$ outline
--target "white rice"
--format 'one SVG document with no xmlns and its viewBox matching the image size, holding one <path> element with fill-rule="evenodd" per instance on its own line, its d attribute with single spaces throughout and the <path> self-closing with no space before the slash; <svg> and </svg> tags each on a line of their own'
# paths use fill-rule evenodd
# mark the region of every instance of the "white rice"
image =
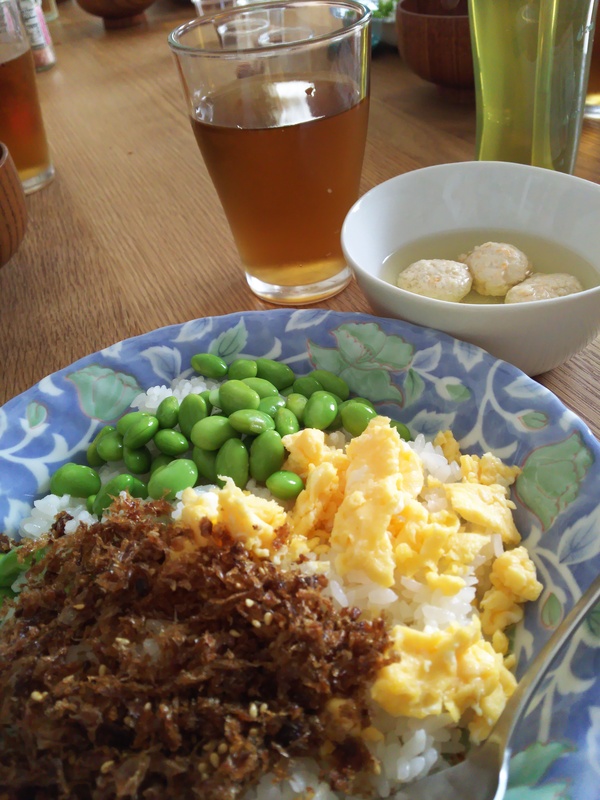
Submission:
<svg viewBox="0 0 600 800">
<path fill-rule="evenodd" d="M 500 536 L 491 536 L 489 549 L 482 554 L 467 575 L 464 588 L 451 598 L 414 580 L 403 578 L 398 591 L 384 588 L 368 580 L 365 574 L 357 572 L 341 577 L 334 571 L 335 553 L 317 556 L 312 552 L 299 568 L 306 573 L 324 572 L 329 579 L 325 591 L 336 607 L 358 606 L 369 614 L 385 613 L 390 624 L 409 624 L 421 630 L 433 628 L 442 629 L 454 622 L 465 625 L 473 612 L 472 604 L 478 581 L 474 571 L 503 551 Z M 461 752 L 460 731 L 446 714 L 421 720 L 394 717 L 373 705 L 373 725 L 384 734 L 383 740 L 369 745 L 381 765 L 381 773 L 370 779 L 370 788 L 378 798 L 400 798 L 405 796 L 400 790 L 402 786 L 445 764 L 442 756 Z M 338 800 L 347 796 L 332 791 L 327 783 L 320 781 L 321 769 L 313 759 L 295 759 L 290 762 L 289 778 L 279 781 L 268 775 L 244 795 L 243 800 L 294 800 L 299 797 L 314 800 Z M 21 536 L 36 539 L 49 529 L 58 513 L 66 510 L 73 518 L 66 526 L 66 532 L 73 532 L 80 522 L 91 524 L 97 520 L 87 512 L 84 503 L 75 498 L 49 495 L 35 502 L 30 516 L 21 523 Z M 175 380 L 171 386 L 156 386 L 137 396 L 131 404 L 132 409 L 154 413 L 164 397 L 173 396 L 180 400 L 188 394 L 214 389 L 219 383 L 195 377 Z M 427 474 L 443 483 L 461 480 L 460 465 L 447 461 L 440 449 L 419 434 L 410 445 L 420 458 Z M 442 510 L 448 506 L 443 488 L 425 488 L 420 499 L 430 511 Z M 103 484 L 126 469 L 121 462 L 104 465 L 99 472 Z M 351 437 L 344 430 L 327 434 L 327 444 L 342 449 Z M 247 488 L 258 496 L 274 499 L 266 488 L 251 480 Z M 181 502 L 176 502 L 173 515 L 176 519 L 181 514 Z M 285 549 L 274 561 L 285 563 Z M 200 493 L 214 487 L 196 487 Z"/>
</svg>

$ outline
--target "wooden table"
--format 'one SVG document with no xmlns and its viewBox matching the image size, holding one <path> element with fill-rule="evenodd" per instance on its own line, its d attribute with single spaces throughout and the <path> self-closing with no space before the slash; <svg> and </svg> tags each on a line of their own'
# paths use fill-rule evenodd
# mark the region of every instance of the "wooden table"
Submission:
<svg viewBox="0 0 600 800">
<path fill-rule="evenodd" d="M 58 62 L 53 69 L 38 76 L 45 120 L 57 176 L 52 184 L 28 199 L 29 225 L 25 240 L 16 256 L 0 272 L 0 404 L 28 388 L 42 377 L 116 341 L 169 324 L 204 316 L 271 307 L 255 298 L 248 289 L 223 212 L 199 154 L 187 119 L 181 89 L 166 37 L 178 23 L 194 16 L 192 3 L 159 0 L 148 10 L 146 23 L 134 29 L 106 32 L 100 20 L 85 13 L 71 0 L 59 4 L 60 20 L 51 24 Z M 394 48 L 380 48 L 373 54 L 371 114 L 362 185 L 363 191 L 397 174 L 422 166 L 474 158 L 474 104 L 452 102 L 406 69 Z M 564 366 L 538 378 L 600 434 L 600 338 Z M 600 182 L 600 123 L 585 123 L 576 174 Z M 342 311 L 371 311 L 356 283 L 321 306 Z"/>
</svg>

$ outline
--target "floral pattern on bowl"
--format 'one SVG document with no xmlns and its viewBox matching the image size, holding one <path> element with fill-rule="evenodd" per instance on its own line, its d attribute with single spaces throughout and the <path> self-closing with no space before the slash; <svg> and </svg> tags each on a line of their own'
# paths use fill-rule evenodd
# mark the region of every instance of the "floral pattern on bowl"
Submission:
<svg viewBox="0 0 600 800">
<path fill-rule="evenodd" d="M 585 425 L 550 392 L 513 367 L 478 348 L 435 331 L 395 320 L 315 309 L 276 310 L 194 320 L 122 341 L 47 377 L 0 409 L 0 518 L 5 531 L 14 535 L 34 499 L 48 490 L 50 473 L 67 460 L 84 460 L 85 448 L 99 427 L 120 417 L 138 392 L 188 373 L 191 356 L 200 350 L 216 353 L 229 362 L 241 356 L 262 356 L 283 360 L 300 374 L 320 367 L 342 375 L 355 393 L 371 398 L 380 412 L 406 423 L 413 432 L 433 436 L 439 429 L 452 428 L 464 450 L 480 454 L 488 450 L 523 469 L 514 490 L 516 520 L 546 589 L 537 603 L 531 605 L 513 640 L 520 671 L 600 569 L 600 513 L 597 500 L 600 477 L 600 446 Z M 507 795 L 507 800 L 591 800 L 600 776 L 600 606 L 594 609 L 550 668 L 519 727 Z"/>
</svg>

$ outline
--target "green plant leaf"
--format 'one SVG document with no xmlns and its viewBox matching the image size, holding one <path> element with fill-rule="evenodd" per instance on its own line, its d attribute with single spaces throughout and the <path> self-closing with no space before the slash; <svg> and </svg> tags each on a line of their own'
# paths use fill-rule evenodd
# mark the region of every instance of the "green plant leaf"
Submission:
<svg viewBox="0 0 600 800">
<path fill-rule="evenodd" d="M 594 637 L 600 640 L 600 602 L 589 612 L 586 618 L 585 623 Z"/>
<path fill-rule="evenodd" d="M 540 618 L 543 626 L 549 629 L 553 629 L 556 628 L 563 616 L 563 608 L 562 604 L 556 595 L 551 592 L 544 601 L 540 611 Z"/>
<path fill-rule="evenodd" d="M 324 369 L 339 375 L 342 370 L 348 365 L 342 357 L 339 351 L 335 348 L 326 348 L 309 341 L 307 344 L 307 348 L 310 359 L 314 366 L 319 369 Z"/>
<path fill-rule="evenodd" d="M 235 326 L 223 332 L 215 339 L 211 343 L 207 351 L 219 356 L 228 364 L 235 360 L 244 350 L 247 343 L 248 335 L 246 325 L 242 317 Z"/>
<path fill-rule="evenodd" d="M 84 414 L 90 418 L 105 421 L 113 420 L 121 415 L 130 405 L 134 397 L 142 391 L 135 378 L 131 375 L 97 365 L 93 364 L 67 375 L 67 379 L 73 383 L 77 390 L 79 404 Z"/>
<path fill-rule="evenodd" d="M 47 414 L 47 410 L 45 406 L 35 401 L 31 401 L 27 406 L 26 411 L 26 416 L 27 422 L 30 428 L 34 428 L 42 424 L 46 420 Z"/>
<path fill-rule="evenodd" d="M 401 337 L 385 334 L 376 323 L 348 323 L 341 326 L 333 332 L 337 342 L 342 357 L 348 365 L 359 366 L 364 369 L 381 369 L 402 370 L 410 363 L 415 349 Z"/>
<path fill-rule="evenodd" d="M 575 500 L 579 493 L 580 485 L 593 462 L 593 455 L 584 444 L 579 433 L 575 433 L 563 441 L 536 449 L 529 455 L 524 464 L 522 472 L 515 485 L 516 493 L 520 501 L 538 517 L 544 530 L 551 526 L 557 516 Z"/>
<path fill-rule="evenodd" d="M 473 393 L 462 383 L 448 383 L 445 387 L 448 394 L 453 401 L 459 403 L 469 400 Z"/>
<path fill-rule="evenodd" d="M 562 742 L 552 742 L 546 743 L 536 742 L 511 758 L 508 785 L 509 789 L 519 787 L 533 786 L 541 780 L 551 765 L 565 754 L 572 751 L 572 746 Z M 545 795 L 539 795 L 540 800 L 557 797 L 560 795 L 551 794 Z M 517 795 L 513 795 L 515 800 Z M 550 787 L 542 787 L 545 789 Z"/>
<path fill-rule="evenodd" d="M 352 392 L 369 398 L 373 403 L 389 401 L 403 405 L 404 399 L 401 391 L 391 383 L 390 374 L 384 370 L 376 370 L 364 371 L 351 366 L 341 371 L 340 375 L 348 384 Z"/>
<path fill-rule="evenodd" d="M 418 400 L 422 394 L 425 388 L 424 382 L 419 373 L 412 369 L 409 369 L 406 376 L 403 386 L 405 407 L 407 407 Z"/>
<path fill-rule="evenodd" d="M 519 416 L 519 418 L 524 427 L 534 430 L 538 430 L 547 426 L 549 420 L 547 414 L 543 412 L 531 411 Z"/>
</svg>

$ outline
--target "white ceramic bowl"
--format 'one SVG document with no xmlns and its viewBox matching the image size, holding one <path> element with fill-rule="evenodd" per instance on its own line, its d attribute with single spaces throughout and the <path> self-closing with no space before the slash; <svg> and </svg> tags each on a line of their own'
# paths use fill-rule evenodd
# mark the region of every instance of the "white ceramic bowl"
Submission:
<svg viewBox="0 0 600 800">
<path fill-rule="evenodd" d="M 481 161 L 446 164 L 408 172 L 384 182 L 365 194 L 350 210 L 342 228 L 342 246 L 348 262 L 375 312 L 433 328 L 477 345 L 533 376 L 554 368 L 579 351 L 600 332 L 600 185 L 566 174 L 520 164 Z M 481 231 L 478 244 L 492 239 L 489 231 L 496 231 L 513 232 L 516 238 L 532 236 L 562 250 L 563 257 L 548 270 L 545 265 L 541 271 L 570 272 L 582 281 L 585 291 L 557 299 L 513 304 L 476 305 L 435 300 L 396 287 L 394 273 L 385 274 L 384 259 L 409 243 L 463 229 Z M 456 258 L 458 254 L 422 253 L 421 258 Z M 572 263 L 564 255 L 564 248 L 577 256 Z"/>
</svg>

